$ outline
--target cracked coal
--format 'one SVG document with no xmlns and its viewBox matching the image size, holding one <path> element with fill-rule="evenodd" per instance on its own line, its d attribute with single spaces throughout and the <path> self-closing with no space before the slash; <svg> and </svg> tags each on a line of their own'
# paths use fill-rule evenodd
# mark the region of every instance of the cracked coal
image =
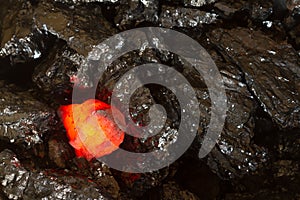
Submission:
<svg viewBox="0 0 300 200">
<path fill-rule="evenodd" d="M 300 0 L 251 1 L 217 0 L 66 0 L 47 1 L 43 0 L 6 1 L 2 0 L 0 10 L 0 191 L 0 199 L 84 199 L 227 199 L 300 199 Z M 82 92 L 88 91 L 92 86 L 88 76 L 79 76 L 78 70 L 85 65 L 85 59 L 92 48 L 111 36 L 122 31 L 146 26 L 155 26 L 169 28 L 186 34 L 201 44 L 209 53 L 222 75 L 228 100 L 228 111 L 222 134 L 214 148 L 205 158 L 199 159 L 198 154 L 208 127 L 211 103 L 207 87 L 199 74 L 181 58 L 171 52 L 145 48 L 124 54 L 107 67 L 104 75 L 98 84 L 95 98 L 110 104 L 113 88 L 122 75 L 129 70 L 139 65 L 149 63 L 159 63 L 171 66 L 185 76 L 195 90 L 201 111 L 198 133 L 191 146 L 181 157 L 172 164 L 160 170 L 146 173 L 127 173 L 115 170 L 95 159 L 88 161 L 83 158 L 77 157 L 69 141 L 64 127 L 57 113 L 59 106 L 72 103 L 72 94 L 74 83 L 81 81 L 85 83 Z M 127 134 L 119 148 L 134 152 L 148 152 L 156 149 L 167 150 L 169 145 L 177 141 L 178 127 L 181 118 L 179 101 L 170 90 L 158 85 L 150 84 L 138 89 L 131 98 L 130 107 L 131 118 L 139 125 L 147 124 L 150 120 L 148 112 L 153 104 L 162 104 L 168 113 L 165 125 L 158 135 L 147 138 L 136 138 Z M 167 154 L 159 159 L 167 159 Z M 121 105 L 123 96 L 119 97 Z"/>
</svg>

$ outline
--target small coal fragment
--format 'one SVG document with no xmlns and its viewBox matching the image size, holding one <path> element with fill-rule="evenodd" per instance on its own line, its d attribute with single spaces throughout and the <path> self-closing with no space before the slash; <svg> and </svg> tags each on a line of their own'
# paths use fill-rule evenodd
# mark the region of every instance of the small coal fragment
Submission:
<svg viewBox="0 0 300 200">
<path fill-rule="evenodd" d="M 82 80 L 77 77 L 78 69 L 82 66 L 86 56 L 95 44 L 96 45 L 112 34 L 116 33 L 116 30 L 103 18 L 100 5 L 95 5 L 85 4 L 72 7 L 60 4 L 41 1 L 34 11 L 35 15 L 35 20 L 36 26 L 43 30 L 46 34 L 54 36 L 58 38 L 55 42 L 51 50 L 48 55 L 48 58 L 44 60 L 36 66 L 32 77 L 33 81 L 42 92 L 43 98 L 52 105 L 67 104 L 71 103 L 71 98 L 73 86 L 74 84 L 79 82 L 90 83 L 90 80 Z M 85 78 L 89 78 L 87 75 Z"/>
<path fill-rule="evenodd" d="M 39 58 L 41 57 L 41 52 L 43 47 L 42 40 L 42 33 L 38 31 L 40 30 L 35 29 L 33 32 L 26 36 L 22 38 L 18 38 L 15 36 L 11 38 L 12 39 L 3 45 L 5 46 L 1 49 L 0 54 L 0 56 L 4 59 L 5 57 L 9 57 L 10 63 L 11 65 L 15 65 L 21 63 L 29 62 Z"/>
<path fill-rule="evenodd" d="M 56 129 L 57 123 L 56 115 L 55 111 L 51 109 L 45 104 L 38 101 L 32 97 L 30 91 L 23 91 L 15 86 L 13 85 L 5 85 L 1 81 L 0 95 L 1 93 L 0 116 L 0 138 L 3 140 L 20 145 L 24 145 L 30 147 L 35 144 L 44 142 L 42 138 L 48 133 Z"/>
<path fill-rule="evenodd" d="M 243 1 L 235 1 L 233 0 L 229 2 L 227 1 L 219 1 L 214 4 L 214 7 L 218 9 L 222 14 L 221 16 L 224 18 L 228 18 L 230 17 L 238 11 L 239 11 L 243 9 L 245 5 L 245 2 Z"/>
<path fill-rule="evenodd" d="M 214 11 L 219 15 L 221 19 L 225 19 L 226 23 L 226 27 L 234 27 L 234 24 L 237 24 L 242 27 L 247 26 L 248 23 L 262 24 L 268 27 L 269 29 L 271 25 L 273 22 L 269 20 L 272 14 L 272 2 L 268 1 L 255 1 L 251 2 L 242 0 L 243 1 L 225 0 L 220 0 L 214 4 L 214 7 L 218 10 Z"/>
<path fill-rule="evenodd" d="M 22 38 L 30 34 L 30 30 L 32 25 L 33 25 L 33 9 L 31 3 L 28 1 L 8 1 L 2 4 L 0 11 L 0 15 L 2 16 L 1 25 L 1 47 L 4 47 L 6 43 L 10 41 L 13 36 L 17 38 Z"/>
<path fill-rule="evenodd" d="M 49 59 L 43 61 L 37 65 L 32 76 L 32 80 L 42 93 L 44 95 L 40 96 L 46 101 L 51 104 L 58 105 L 62 104 L 71 103 L 71 98 L 72 94 L 73 84 L 79 81 L 77 77 L 77 73 L 79 68 L 83 62 L 84 57 L 68 47 L 65 42 L 59 41 L 61 42 L 56 44 L 51 52 L 48 56 Z"/>
<path fill-rule="evenodd" d="M 51 161 L 57 166 L 61 168 L 63 168 L 70 167 L 71 161 L 71 159 L 75 157 L 74 151 L 72 147 L 69 144 L 65 134 L 62 134 L 54 133 L 49 136 L 48 145 L 48 154 L 50 161 Z"/>
<path fill-rule="evenodd" d="M 50 33 L 67 42 L 70 48 L 74 49 L 78 54 L 86 56 L 93 46 L 98 44 L 108 37 L 116 33 L 116 30 L 112 27 L 110 23 L 105 20 L 101 11 L 101 5 L 92 4 L 87 4 L 75 6 L 69 6 L 61 4 L 45 1 L 41 1 L 35 9 L 34 12 L 35 20 L 35 24 L 39 29 Z"/>
<path fill-rule="evenodd" d="M 142 23 L 148 22 L 149 23 L 155 24 L 157 22 L 158 18 L 158 11 L 159 1 L 157 0 L 120 0 L 120 4 L 117 9 L 116 7 L 117 13 L 114 20 L 114 21 L 117 27 L 119 27 L 121 30 L 128 29 L 131 27 L 137 26 Z"/>
<path fill-rule="evenodd" d="M 234 13 L 241 9 L 241 5 L 236 6 L 235 4 L 228 4 L 225 2 L 218 2 L 214 4 L 214 7 L 218 9 L 222 14 L 221 16 L 225 18 L 231 17 Z"/>
<path fill-rule="evenodd" d="M 206 4 L 210 4 L 216 1 L 217 0 L 180 0 L 183 1 L 184 5 L 187 6 L 200 7 Z"/>
<path fill-rule="evenodd" d="M 105 192 L 115 199 L 117 199 L 120 195 L 120 188 L 118 183 L 115 179 L 109 167 L 103 163 L 99 162 L 98 160 L 94 159 L 89 162 L 85 159 L 81 158 L 74 158 L 72 162 L 69 163 L 72 170 L 74 172 L 80 176 L 89 177 L 99 188 L 103 188 Z"/>
<path fill-rule="evenodd" d="M 161 9 L 160 17 L 159 18 L 159 22 L 162 27 L 171 28 L 175 27 L 188 28 L 194 28 L 196 27 L 201 28 L 203 24 L 210 24 L 216 22 L 217 18 L 217 14 L 198 10 L 197 9 L 187 8 L 180 8 L 167 6 L 163 5 Z"/>
<path fill-rule="evenodd" d="M 106 99 L 109 97 L 105 97 L 110 93 L 110 96 L 119 79 L 127 72 L 137 66 L 141 65 L 145 63 L 155 63 L 159 62 L 159 59 L 152 50 L 145 49 L 142 51 L 134 51 L 121 56 L 121 57 L 116 60 L 109 66 L 105 70 L 103 75 L 99 81 L 97 93 L 100 99 Z M 147 107 L 149 107 L 152 98 L 148 91 L 142 92 L 144 91 L 140 91 L 133 97 L 136 98 L 140 98 L 141 104 L 137 99 L 133 102 L 140 105 L 148 101 Z M 123 95 L 117 97 L 120 99 L 120 104 L 125 95 Z M 150 100 L 143 101 L 143 95 L 146 95 L 144 99 L 150 98 Z M 123 43 L 125 39 L 121 38 L 119 43 Z M 121 82 L 119 87 L 124 87 L 124 83 L 122 86 Z M 110 56 L 114 53 L 114 49 L 109 56 Z M 120 48 L 119 46 L 114 48 Z M 125 83 L 129 85 L 129 82 Z M 121 89 L 116 87 L 116 89 Z M 106 90 L 108 92 L 103 92 Z M 88 71 L 89 69 L 85 70 Z"/>
<path fill-rule="evenodd" d="M 15 154 L 10 150 L 6 149 L 0 153 L 1 164 L 0 165 L 0 176 L 1 184 L 3 187 L 1 188 L 6 197 L 10 199 L 21 199 L 23 195 L 23 193 L 26 188 L 30 174 L 25 168 L 21 166 L 20 161 L 17 159 Z"/>
<path fill-rule="evenodd" d="M 1 183 L 3 187 L 1 188 L 6 197 L 10 199 L 22 199 L 26 200 L 33 199 L 63 199 L 67 200 L 72 199 L 97 199 L 101 200 L 106 199 L 112 199 L 108 194 L 103 195 L 101 189 L 98 189 L 97 185 L 86 178 L 81 178 L 74 176 L 53 171 L 35 171 L 37 172 L 29 171 L 24 168 L 16 156 L 11 150 L 5 150 L 0 153 L 0 177 Z"/>
<path fill-rule="evenodd" d="M 251 19 L 256 22 L 262 22 L 269 19 L 274 11 L 272 9 L 272 3 L 269 1 L 257 1 L 259 2 L 251 3 L 249 6 L 251 10 Z"/>
<path fill-rule="evenodd" d="M 297 50 L 299 50 L 300 48 L 300 7 L 300 3 L 299 1 L 287 0 L 287 6 L 289 13 L 288 17 L 285 19 L 284 23 L 288 30 L 288 35 L 290 38 L 291 42 L 296 49 Z"/>
<path fill-rule="evenodd" d="M 297 1 L 293 2 L 293 0 L 290 6 L 289 5 L 289 10 L 291 10 L 291 15 L 298 24 L 300 20 L 300 6 L 299 8 L 300 2 L 297 3 Z"/>
<path fill-rule="evenodd" d="M 104 164 L 99 162 L 100 161 L 93 161 L 90 165 L 91 170 L 90 170 L 92 173 L 94 182 L 102 188 L 104 188 L 106 192 L 114 198 L 116 199 L 119 197 L 120 189 L 118 182 L 115 179 L 109 167 Z"/>
<path fill-rule="evenodd" d="M 44 44 L 44 42 L 48 44 L 49 41 L 53 39 L 42 36 L 44 35 L 38 29 L 34 29 L 29 35 L 22 38 L 18 38 L 15 36 L 8 41 L 0 51 L 0 79 L 6 80 L 22 85 L 26 84 L 31 83 L 31 77 L 35 66 L 39 61 L 43 53 L 47 47 Z"/>
<path fill-rule="evenodd" d="M 291 128 L 300 126 L 300 110 L 299 106 L 300 94 L 300 81 L 299 61 L 297 53 L 291 46 L 285 42 L 276 42 L 260 31 L 256 31 L 243 28 L 237 28 L 230 30 L 218 29 L 213 31 L 209 36 L 212 42 L 218 49 L 221 54 L 230 60 L 241 69 L 242 72 L 247 85 L 255 97 L 264 109 L 272 118 L 276 123 L 283 127 L 289 127 Z"/>
</svg>

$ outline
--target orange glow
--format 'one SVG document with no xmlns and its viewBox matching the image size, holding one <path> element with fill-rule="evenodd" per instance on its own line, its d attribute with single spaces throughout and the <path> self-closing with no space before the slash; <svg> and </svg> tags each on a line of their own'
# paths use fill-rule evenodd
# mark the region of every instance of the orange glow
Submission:
<svg viewBox="0 0 300 200">
<path fill-rule="evenodd" d="M 114 122 L 112 118 L 109 105 L 98 100 L 94 99 L 90 99 L 80 104 L 75 104 L 60 106 L 59 110 L 59 114 L 61 118 L 66 129 L 68 138 L 70 143 L 74 149 L 77 157 L 84 157 L 89 160 L 95 157 L 97 158 L 109 154 L 118 149 L 124 138 L 124 132 L 122 132 Z"/>
</svg>

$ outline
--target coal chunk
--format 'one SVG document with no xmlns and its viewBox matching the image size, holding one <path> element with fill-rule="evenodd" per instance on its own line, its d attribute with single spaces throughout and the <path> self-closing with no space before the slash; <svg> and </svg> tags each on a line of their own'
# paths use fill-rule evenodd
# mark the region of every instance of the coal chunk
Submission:
<svg viewBox="0 0 300 200">
<path fill-rule="evenodd" d="M 35 25 L 40 29 L 51 33 L 61 39 L 67 42 L 70 48 L 74 49 L 78 53 L 82 55 L 86 56 L 93 46 L 98 44 L 108 37 L 117 32 L 112 26 L 103 16 L 100 5 L 94 5 L 87 4 L 75 6 L 71 7 L 66 5 L 52 2 L 45 1 L 41 1 L 38 5 L 34 10 L 35 21 Z"/>
<path fill-rule="evenodd" d="M 28 1 L 17 2 L 13 1 L 8 1 L 2 4 L 0 11 L 1 19 L 1 47 L 4 47 L 5 43 L 6 43 L 11 40 L 11 38 L 15 35 L 16 38 L 22 38 L 28 35 L 30 32 L 31 27 L 33 23 L 33 8 L 30 2 Z"/>
<path fill-rule="evenodd" d="M 43 142 L 43 137 L 53 130 L 55 130 L 57 125 L 56 112 L 45 104 L 35 99 L 28 90 L 25 91 L 13 85 L 5 85 L 1 81 L 1 87 L 0 91 L 1 95 L 0 114 L 0 138 L 11 143 L 20 144 L 24 144 L 29 147 L 35 144 Z"/>
<path fill-rule="evenodd" d="M 52 105 L 65 104 L 71 103 L 71 96 L 74 83 L 83 82 L 87 84 L 86 88 L 88 88 L 90 81 L 88 76 L 84 76 L 88 80 L 83 80 L 77 77 L 78 71 L 80 67 L 84 68 L 83 64 L 86 56 L 93 46 L 98 44 L 117 31 L 104 18 L 101 9 L 101 5 L 79 4 L 80 5 L 69 6 L 59 3 L 47 2 L 41 1 L 34 11 L 35 15 L 35 23 L 38 28 L 44 31 L 46 35 L 51 35 L 57 38 L 55 41 L 51 50 L 48 54 L 46 59 L 44 59 L 35 67 L 32 79 L 34 83 L 42 93 L 42 98 Z M 47 13 L 47 17 L 45 17 L 45 13 Z"/>
<path fill-rule="evenodd" d="M 259 102 L 264 109 L 272 118 L 276 123 L 283 127 L 289 127 L 291 128 L 300 126 L 300 111 L 299 107 L 300 91 L 300 85 L 299 57 L 293 47 L 285 42 L 276 42 L 264 34 L 260 31 L 256 31 L 243 28 L 230 29 L 232 30 L 218 29 L 214 30 L 209 36 L 213 44 L 217 46 L 221 54 L 229 59 L 240 68 L 243 73 L 244 78 L 249 89 L 253 95 Z"/>
<path fill-rule="evenodd" d="M 295 160 L 280 160 L 280 159 L 273 162 L 264 170 L 257 174 L 252 176 L 248 176 L 242 179 L 238 180 L 233 186 L 232 191 L 224 195 L 226 197 L 223 199 L 244 199 L 242 200 L 251 199 L 262 199 L 266 198 L 271 199 L 298 199 L 300 195 L 297 187 L 299 184 L 299 161 Z"/>
<path fill-rule="evenodd" d="M 80 66 L 83 63 L 84 57 L 72 49 L 68 47 L 65 43 L 61 41 L 54 46 L 55 51 L 51 51 L 48 56 L 49 59 L 43 61 L 37 65 L 33 73 L 32 78 L 35 85 L 43 95 L 40 96 L 46 101 L 51 104 L 58 105 L 60 104 L 71 103 L 73 84 L 80 80 L 77 79 L 77 73 Z"/>
<path fill-rule="evenodd" d="M 32 73 L 35 65 L 46 53 L 46 50 L 51 47 L 53 38 L 49 35 L 45 34 L 40 30 L 34 26 L 33 7 L 29 1 L 17 2 L 10 1 L 5 3 L 3 9 L 1 7 L 0 15 L 3 15 L 1 30 L 1 37 L 0 41 L 1 45 L 0 54 L 0 79 L 4 79 L 23 84 L 30 82 Z"/>
<path fill-rule="evenodd" d="M 6 149 L 0 153 L 1 162 L 0 167 L 0 176 L 2 188 L 1 189 L 8 199 L 41 199 L 45 198 L 50 199 L 100 199 L 111 199 L 113 198 L 106 194 L 103 195 L 101 189 L 99 189 L 95 183 L 91 182 L 86 178 L 81 178 L 74 176 L 53 171 L 28 171 L 20 162 L 15 154 L 10 150 Z"/>
<path fill-rule="evenodd" d="M 159 18 L 159 22 L 162 27 L 171 28 L 175 27 L 188 28 L 194 28 L 199 27 L 197 28 L 203 27 L 203 24 L 210 24 L 216 22 L 217 20 L 218 15 L 212 12 L 208 12 L 202 11 L 196 9 L 188 8 L 181 8 L 162 5 L 160 16 Z"/>
<path fill-rule="evenodd" d="M 208 4 L 214 3 L 216 0 L 182 0 L 185 6 L 201 7 L 202 6 Z"/>
<path fill-rule="evenodd" d="M 52 163 L 58 167 L 63 169 L 64 168 L 70 167 L 73 163 L 71 161 L 75 156 L 73 148 L 69 145 L 68 140 L 66 136 L 58 133 L 54 133 L 49 136 L 49 140 L 47 142 L 48 155 L 49 159 Z"/>
<path fill-rule="evenodd" d="M 225 179 L 241 177 L 246 174 L 255 172 L 261 167 L 266 160 L 266 151 L 262 146 L 256 145 L 253 141 L 255 125 L 253 119 L 253 113 L 256 109 L 255 102 L 244 81 L 243 82 L 242 74 L 237 67 L 233 65 L 217 53 L 210 44 L 206 44 L 207 48 L 220 71 L 225 87 L 227 98 L 227 110 L 225 123 L 219 139 L 214 147 L 207 157 L 207 163 L 211 170 L 218 174 L 220 178 Z M 192 79 L 191 82 L 197 92 L 197 97 L 199 101 L 201 116 L 196 141 L 192 147 L 198 152 L 202 144 L 204 137 L 209 137 L 206 134 L 210 117 L 210 108 L 211 104 L 208 91 L 203 81 L 203 78 L 190 70 L 185 70 L 183 74 Z"/>
<path fill-rule="evenodd" d="M 146 22 L 154 24 L 156 23 L 158 19 L 159 1 L 157 0 L 137 0 L 139 1 L 131 0 L 121 0 L 119 5 L 116 9 L 116 13 L 117 13 L 114 20 L 116 26 L 123 30 Z"/>
<path fill-rule="evenodd" d="M 103 163 L 99 162 L 98 160 L 94 159 L 89 162 L 86 160 L 82 158 L 74 158 L 69 164 L 73 173 L 77 174 L 80 177 L 87 177 L 91 180 L 97 185 L 97 188 L 101 188 L 106 193 L 114 199 L 118 199 L 120 195 L 120 187 L 109 167 Z"/>
<path fill-rule="evenodd" d="M 255 103 L 252 96 L 248 90 L 246 85 L 242 80 L 241 73 L 233 66 L 224 65 L 219 68 L 222 75 L 226 89 L 228 101 L 228 108 L 227 115 L 223 130 L 215 148 L 211 152 L 208 157 L 208 163 L 211 168 L 224 178 L 226 177 L 231 178 L 241 176 L 256 171 L 258 168 L 263 166 L 263 164 L 266 160 L 266 150 L 262 147 L 257 145 L 253 142 L 254 132 L 254 128 L 253 113 L 255 109 Z"/>
</svg>

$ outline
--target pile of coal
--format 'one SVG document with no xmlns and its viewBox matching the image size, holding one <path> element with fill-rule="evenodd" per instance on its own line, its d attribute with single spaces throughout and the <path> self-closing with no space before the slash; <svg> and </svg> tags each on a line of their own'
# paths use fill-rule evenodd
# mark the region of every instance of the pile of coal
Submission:
<svg viewBox="0 0 300 200">
<path fill-rule="evenodd" d="M 252 1 L 216 0 L 153 0 L 58 0 L 52 1 L 40 0 L 10 1 L 1 2 L 0 15 L 0 136 L 0 199 L 229 199 L 300 199 L 299 187 L 300 180 L 300 2 L 295 0 Z M 200 119 L 197 134 L 190 148 L 174 163 L 160 170 L 146 173 L 129 173 L 116 170 L 95 159 L 90 161 L 76 157 L 57 112 L 58 106 L 72 103 L 72 93 L 77 82 L 84 83 L 80 89 L 83 95 L 96 87 L 95 98 L 107 103 L 111 103 L 111 95 L 119 79 L 129 70 L 146 63 L 157 63 L 171 66 L 183 75 L 192 85 L 199 101 Z M 226 91 L 228 111 L 222 133 L 215 146 L 205 158 L 199 159 L 198 154 L 209 126 L 212 104 L 207 87 L 202 76 L 184 60 L 172 52 L 149 48 L 141 49 L 124 54 L 108 66 L 98 66 L 104 73 L 97 85 L 93 85 L 90 68 L 86 63 L 86 58 L 91 50 L 106 39 L 121 31 L 148 26 L 169 28 L 183 33 L 194 39 L 206 49 L 220 71 Z M 138 153 L 143 153 L 155 150 L 164 150 L 168 153 L 168 147 L 178 140 L 178 129 L 181 119 L 181 107 L 175 95 L 167 88 L 154 84 L 149 84 L 136 90 L 130 101 L 129 109 L 132 120 L 141 126 L 150 123 L 149 111 L 152 105 L 161 104 L 168 113 L 165 125 L 157 135 L 146 138 L 138 138 L 127 134 L 119 148 Z M 153 163 L 144 163 L 139 169 L 144 169 Z M 167 153 L 157 159 L 170 159 Z M 131 85 L 121 85 L 125 92 Z M 119 96 L 119 103 L 121 107 L 124 96 Z"/>
</svg>

